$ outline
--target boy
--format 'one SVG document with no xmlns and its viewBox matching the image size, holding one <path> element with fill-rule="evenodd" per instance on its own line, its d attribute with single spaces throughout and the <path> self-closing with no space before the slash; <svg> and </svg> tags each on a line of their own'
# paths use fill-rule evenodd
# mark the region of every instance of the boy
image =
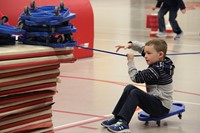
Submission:
<svg viewBox="0 0 200 133">
<path fill-rule="evenodd" d="M 173 63 L 166 55 L 167 49 L 167 45 L 165 41 L 161 39 L 154 39 L 149 41 L 144 45 L 143 43 L 135 41 L 131 42 L 131 40 L 128 44 L 116 46 L 117 51 L 122 48 L 127 49 L 127 48 L 132 49 L 141 53 L 144 57 L 146 61 L 149 66 L 147 69 L 140 71 L 139 72 L 135 66 L 134 59 L 134 54 L 128 54 L 127 56 L 128 64 L 127 62 L 128 68 L 128 72 L 130 77 L 133 82 L 140 83 L 146 83 L 146 93 L 135 86 L 131 85 L 127 85 L 124 90 L 119 100 L 112 113 L 114 115 L 113 118 L 106 120 L 101 123 L 102 126 L 107 127 L 109 131 L 117 133 L 130 132 L 128 125 L 137 107 L 138 106 L 146 112 L 151 115 L 155 117 L 166 115 L 170 110 L 173 98 L 172 97 L 173 90 L 172 83 L 172 77 L 174 69 Z"/>
<path fill-rule="evenodd" d="M 158 13 L 158 17 L 159 31 L 156 36 L 159 37 L 165 37 L 166 35 L 165 31 L 166 29 L 164 16 L 168 11 L 169 13 L 169 21 L 174 33 L 176 33 L 175 40 L 179 38 L 183 35 L 183 32 L 179 26 L 178 22 L 176 20 L 177 15 L 179 8 L 184 15 L 186 12 L 186 8 L 184 3 L 183 0 L 157 0 L 156 8 L 155 6 L 153 9 L 154 10 L 158 8 L 160 8 L 159 12 Z"/>
</svg>

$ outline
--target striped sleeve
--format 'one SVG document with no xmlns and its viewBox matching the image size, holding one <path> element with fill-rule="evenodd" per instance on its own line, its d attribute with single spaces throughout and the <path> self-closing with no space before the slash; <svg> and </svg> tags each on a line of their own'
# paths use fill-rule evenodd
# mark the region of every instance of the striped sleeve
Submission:
<svg viewBox="0 0 200 133">
<path fill-rule="evenodd" d="M 150 83 L 148 82 L 154 83 L 158 81 L 159 77 L 159 70 L 155 70 L 157 69 L 156 67 L 152 67 L 145 69 L 141 71 L 137 71 L 136 66 L 135 68 L 134 62 L 130 61 L 131 62 L 128 62 L 129 69 L 128 70 L 129 75 L 132 81 L 136 83 Z"/>
</svg>

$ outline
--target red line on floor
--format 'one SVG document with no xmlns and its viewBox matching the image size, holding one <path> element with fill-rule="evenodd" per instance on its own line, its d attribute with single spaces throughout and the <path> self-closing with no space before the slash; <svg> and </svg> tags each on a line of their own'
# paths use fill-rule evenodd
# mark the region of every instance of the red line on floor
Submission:
<svg viewBox="0 0 200 133">
<path fill-rule="evenodd" d="M 59 77 L 65 78 L 80 79 L 89 80 L 102 82 L 111 83 L 119 85 L 126 86 L 127 84 L 131 84 L 130 83 L 120 82 L 105 80 L 96 79 L 90 78 L 79 77 L 73 76 L 62 76 L 60 75 Z M 176 92 L 183 93 L 183 94 L 187 94 L 191 95 L 200 96 L 200 94 L 196 93 L 189 92 L 177 90 L 173 90 Z M 133 85 L 138 86 L 145 87 L 145 85 L 141 84 L 135 84 Z"/>
<path fill-rule="evenodd" d="M 66 114 L 79 115 L 86 116 L 97 117 L 101 118 L 105 118 L 106 117 L 98 115 L 88 114 L 75 112 L 66 111 L 58 110 L 52 110 L 52 111 Z"/>
<path fill-rule="evenodd" d="M 185 94 L 189 94 L 193 95 L 200 96 L 200 94 L 196 93 L 188 92 L 177 90 L 175 90 L 175 92 L 184 93 Z"/>
<path fill-rule="evenodd" d="M 62 130 L 71 128 L 76 127 L 78 127 L 84 125 L 93 123 L 104 120 L 104 118 L 98 118 L 100 119 L 89 121 L 90 122 L 85 122 L 78 124 L 68 126 L 57 129 L 54 129 L 55 133 L 57 131 L 61 131 Z"/>
<path fill-rule="evenodd" d="M 93 130 L 97 130 L 99 128 L 95 128 L 86 126 L 80 126 L 80 128 L 84 128 Z"/>
<path fill-rule="evenodd" d="M 54 109 L 51 111 L 55 112 L 67 114 L 77 115 L 86 116 L 97 117 L 107 119 L 107 117 L 98 115 L 89 114 L 83 113 L 74 112 L 59 110 L 54 110 Z M 139 106 L 136 110 L 136 111 L 140 110 Z"/>
<path fill-rule="evenodd" d="M 59 77 L 66 78 L 79 79 L 89 80 L 102 82 L 111 83 L 124 86 L 128 84 L 129 84 L 131 83 L 120 82 L 105 80 L 98 79 L 88 78 L 83 77 L 69 76 L 64 76 L 60 75 Z M 133 84 L 136 86 L 140 86 L 144 87 L 146 85 L 140 84 Z"/>
<path fill-rule="evenodd" d="M 91 129 L 95 129 L 95 128 L 83 126 L 84 125 L 90 124 L 93 123 L 100 121 L 102 121 L 106 119 L 111 118 L 109 117 L 94 115 L 89 115 L 90 116 L 98 116 L 96 120 L 93 120 L 89 121 L 76 124 L 72 125 L 69 125 L 55 129 L 53 130 L 55 131 L 59 131 L 71 128 L 75 127 L 79 127 Z M 66 112 L 74 114 L 85 115 L 84 113 L 69 112 L 67 111 L 58 111 L 64 113 Z M 136 111 L 140 110 L 140 108 L 137 108 Z M 86 114 L 87 116 L 88 116 L 88 114 Z"/>
</svg>

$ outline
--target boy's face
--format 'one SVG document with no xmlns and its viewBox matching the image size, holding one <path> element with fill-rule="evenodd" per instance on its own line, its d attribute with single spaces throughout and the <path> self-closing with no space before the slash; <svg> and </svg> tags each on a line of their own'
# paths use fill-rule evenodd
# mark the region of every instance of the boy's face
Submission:
<svg viewBox="0 0 200 133">
<path fill-rule="evenodd" d="M 163 59 L 164 53 L 162 51 L 158 52 L 156 50 L 154 47 L 154 45 L 149 45 L 151 46 L 145 46 L 144 49 L 145 56 L 144 56 L 147 63 L 149 65 L 159 61 L 162 61 Z"/>
</svg>

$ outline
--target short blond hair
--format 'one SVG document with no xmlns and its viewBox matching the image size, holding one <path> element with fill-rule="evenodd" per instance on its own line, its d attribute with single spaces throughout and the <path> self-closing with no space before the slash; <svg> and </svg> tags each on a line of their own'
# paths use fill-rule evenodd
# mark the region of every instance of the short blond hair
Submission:
<svg viewBox="0 0 200 133">
<path fill-rule="evenodd" d="M 162 51 L 164 54 L 164 58 L 166 56 L 167 50 L 167 44 L 165 40 L 161 39 L 151 39 L 153 40 L 149 40 L 149 41 L 145 43 L 145 46 L 149 46 L 153 45 L 157 52 L 158 52 Z"/>
</svg>

